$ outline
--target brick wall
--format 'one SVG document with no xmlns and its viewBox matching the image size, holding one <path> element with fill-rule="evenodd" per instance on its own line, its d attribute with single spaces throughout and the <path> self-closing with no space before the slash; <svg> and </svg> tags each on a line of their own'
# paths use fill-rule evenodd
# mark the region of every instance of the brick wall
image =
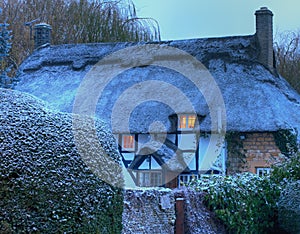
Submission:
<svg viewBox="0 0 300 234">
<path fill-rule="evenodd" d="M 237 138 L 235 140 L 239 148 L 240 153 L 245 155 L 245 158 L 242 157 L 235 154 L 228 155 L 228 174 L 239 172 L 248 171 L 256 174 L 256 167 L 269 167 L 280 160 L 279 156 L 281 152 L 276 145 L 273 134 L 269 132 L 265 132 L 263 133 L 248 133 L 242 134 Z"/>
<path fill-rule="evenodd" d="M 247 169 L 249 171 L 253 173 L 256 173 L 256 168 L 259 167 L 269 167 L 273 164 L 279 161 L 279 154 L 281 153 L 279 149 L 276 145 L 273 134 L 271 133 L 254 133 L 252 134 L 246 134 L 245 136 L 245 140 L 243 140 L 243 146 L 246 151 Z"/>
</svg>

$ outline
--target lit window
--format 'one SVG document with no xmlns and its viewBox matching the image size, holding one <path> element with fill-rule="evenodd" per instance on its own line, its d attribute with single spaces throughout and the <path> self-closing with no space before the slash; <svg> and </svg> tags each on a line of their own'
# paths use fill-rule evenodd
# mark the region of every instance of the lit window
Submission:
<svg viewBox="0 0 300 234">
<path fill-rule="evenodd" d="M 270 168 L 256 168 L 256 174 L 260 176 L 264 176 L 270 174 L 271 170 Z"/>
<path fill-rule="evenodd" d="M 196 119 L 196 115 L 180 115 L 179 120 L 179 125 L 178 123 L 179 129 L 193 129 L 195 125 Z"/>
<path fill-rule="evenodd" d="M 187 116 L 183 115 L 185 116 L 180 116 L 180 121 L 179 125 L 180 127 L 178 128 L 183 129 L 181 128 L 186 128 Z"/>
<path fill-rule="evenodd" d="M 143 172 L 139 172 L 139 186 L 144 187 L 154 187 L 161 186 L 162 184 L 162 173 L 157 171 L 141 171 Z"/>
<path fill-rule="evenodd" d="M 134 140 L 134 136 L 132 135 L 123 135 L 122 138 L 122 149 L 125 150 L 134 150 L 135 147 L 134 146 L 135 141 Z"/>
<path fill-rule="evenodd" d="M 188 128 L 194 128 L 196 119 L 196 116 L 194 115 L 189 115 L 188 118 Z"/>
</svg>

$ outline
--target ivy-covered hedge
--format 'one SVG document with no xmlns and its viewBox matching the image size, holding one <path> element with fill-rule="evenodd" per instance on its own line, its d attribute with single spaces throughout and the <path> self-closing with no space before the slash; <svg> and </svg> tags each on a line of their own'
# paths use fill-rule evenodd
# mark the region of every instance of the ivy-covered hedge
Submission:
<svg viewBox="0 0 300 234">
<path fill-rule="evenodd" d="M 206 192 L 205 201 L 206 204 L 226 226 L 227 230 L 231 233 L 263 233 L 272 228 L 276 221 L 276 203 L 279 197 L 280 193 L 278 186 L 267 178 L 258 176 L 250 173 L 244 173 L 233 176 L 220 176 L 216 175 L 208 176 L 203 176 L 201 179 L 192 181 L 189 185 L 190 186 L 197 190 Z"/>
<path fill-rule="evenodd" d="M 14 91 L 0 89 L 0 150 L 1 154 L 0 169 L 0 233 L 120 233 L 122 228 L 123 193 L 121 189 L 112 186 L 103 181 L 90 170 L 80 156 L 73 137 L 72 118 L 70 114 L 54 112 L 47 109 L 42 102 L 30 96 Z M 119 155 L 113 138 L 102 123 L 98 121 L 96 127 L 100 143 L 115 163 L 119 162 Z M 97 164 L 97 160 L 102 160 L 94 156 L 94 164 L 99 166 L 99 170 L 104 172 L 120 185 L 122 182 L 121 171 L 108 163 Z M 83 136 L 90 145 L 86 145 L 86 151 L 91 155 L 96 155 L 93 140 L 85 126 L 81 126 Z"/>
<path fill-rule="evenodd" d="M 280 164 L 272 167 L 271 180 L 283 186 L 290 181 L 293 181 L 300 180 L 300 153 L 297 153 L 285 158 L 284 161 Z"/>
<path fill-rule="evenodd" d="M 298 150 L 297 139 L 297 131 L 295 130 L 282 129 L 275 132 L 273 132 L 275 142 L 278 148 L 280 149 L 281 153 L 285 155 L 286 156 L 291 156 L 295 154 Z"/>
</svg>

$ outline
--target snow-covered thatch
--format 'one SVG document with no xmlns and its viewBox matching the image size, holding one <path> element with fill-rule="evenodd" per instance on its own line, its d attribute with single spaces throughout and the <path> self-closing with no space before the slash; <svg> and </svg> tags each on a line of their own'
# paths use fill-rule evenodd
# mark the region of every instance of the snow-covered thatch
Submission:
<svg viewBox="0 0 300 234">
<path fill-rule="evenodd" d="M 255 35 L 233 37 L 157 42 L 158 49 L 170 46 L 184 51 L 193 56 L 205 65 L 216 82 L 222 94 L 226 109 L 227 131 L 252 132 L 275 131 L 282 129 L 289 129 L 296 128 L 300 133 L 300 95 L 294 91 L 288 83 L 279 75 L 269 70 L 257 61 L 259 52 Z M 172 129 L 168 117 L 177 112 L 172 105 L 178 104 L 180 112 L 184 112 L 184 105 L 180 101 L 181 96 L 175 92 L 169 99 L 173 100 L 171 104 L 159 100 L 160 97 L 170 96 L 168 93 L 170 85 L 180 90 L 181 94 L 189 99 L 198 114 L 205 117 L 200 126 L 201 130 L 210 131 L 210 110 L 205 98 L 188 78 L 174 70 L 163 67 L 150 65 L 133 67 L 117 75 L 106 85 L 100 97 L 96 110 L 96 116 L 105 120 L 110 124 L 115 110 L 117 109 L 116 125 L 120 125 L 129 118 L 128 124 L 131 132 L 149 132 L 149 126 L 156 121 L 161 121 L 166 129 Z M 90 69 L 100 60 L 106 56 L 122 49 L 138 45 L 142 45 L 146 43 L 100 43 L 96 44 L 64 45 L 46 47 L 36 51 L 24 61 L 19 70 L 19 82 L 15 85 L 15 89 L 32 94 L 46 101 L 53 107 L 61 111 L 72 112 L 77 89 Z M 162 85 L 149 90 L 156 98 L 150 99 L 147 92 L 140 86 L 154 80 Z M 150 55 L 144 56 L 151 62 L 156 59 L 155 51 Z M 159 58 L 172 63 L 176 58 Z M 104 77 L 98 77 L 96 82 L 106 82 Z M 113 70 L 113 63 L 123 63 L 116 60 L 111 62 Z M 128 59 L 135 56 L 134 54 L 128 54 Z M 127 107 L 123 103 L 134 106 Z M 119 115 L 124 112 L 124 118 Z M 126 100 L 120 103 L 119 99 Z M 185 59 L 181 58 L 183 65 Z M 133 95 L 135 91 L 139 95 Z M 114 107 L 118 103 L 118 108 Z"/>
</svg>

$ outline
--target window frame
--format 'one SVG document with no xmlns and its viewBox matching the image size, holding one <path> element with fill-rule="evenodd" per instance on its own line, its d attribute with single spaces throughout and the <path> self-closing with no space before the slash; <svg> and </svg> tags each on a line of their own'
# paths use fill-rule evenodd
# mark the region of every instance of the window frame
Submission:
<svg viewBox="0 0 300 234">
<path fill-rule="evenodd" d="M 143 187 L 159 187 L 163 185 L 163 172 L 160 170 L 139 170 L 138 173 L 137 178 L 138 186 Z M 146 175 L 147 173 L 149 177 L 149 184 L 146 183 L 145 179 L 143 179 L 142 183 L 141 180 L 142 175 Z M 156 178 L 152 177 L 155 175 L 160 175 L 160 178 Z"/>
<path fill-rule="evenodd" d="M 122 134 L 121 137 L 121 150 L 127 152 L 134 152 L 136 147 L 135 144 L 135 135 L 133 134 Z M 125 147 L 125 140 L 123 139 L 127 138 L 128 137 L 132 138 L 132 140 L 129 140 L 130 144 L 132 144 L 132 147 Z"/>
<path fill-rule="evenodd" d="M 255 170 L 256 171 L 256 175 L 261 176 L 269 175 L 271 172 L 271 168 L 267 167 L 256 167 Z"/>
<path fill-rule="evenodd" d="M 177 178 L 178 180 L 178 188 L 179 188 L 190 182 L 194 179 L 198 179 L 201 177 L 197 174 L 180 174 L 180 176 L 179 174 Z"/>
<path fill-rule="evenodd" d="M 196 114 L 179 114 L 178 117 L 177 125 L 178 130 L 192 130 L 194 129 L 196 124 L 197 116 Z M 185 127 L 182 127 L 182 118 L 185 118 Z M 191 123 L 193 123 L 193 127 L 189 127 L 190 121 L 190 120 L 194 121 Z M 194 118 L 191 118 L 192 117 Z"/>
</svg>

